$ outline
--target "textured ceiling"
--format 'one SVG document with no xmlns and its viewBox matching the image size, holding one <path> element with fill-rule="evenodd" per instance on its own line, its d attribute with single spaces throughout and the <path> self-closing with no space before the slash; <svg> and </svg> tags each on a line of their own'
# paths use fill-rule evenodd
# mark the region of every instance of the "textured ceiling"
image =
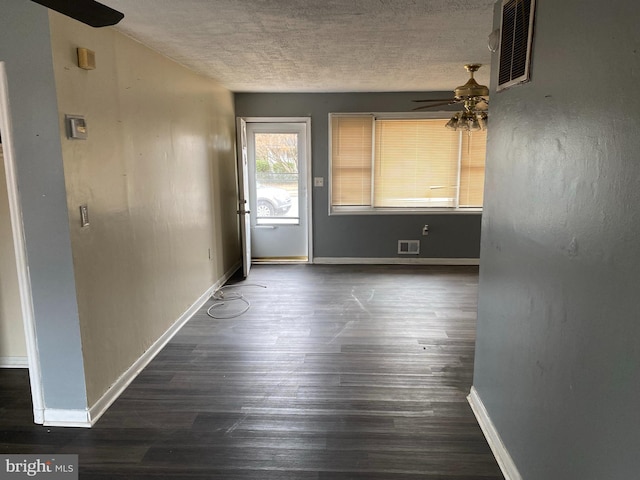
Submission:
<svg viewBox="0 0 640 480">
<path fill-rule="evenodd" d="M 100 0 L 123 13 L 126 17 L 116 28 L 153 49 L 193 70 L 215 79 L 233 92 L 318 92 L 397 91 L 446 91 L 464 83 L 468 77 L 463 68 L 464 63 L 487 63 L 491 60 L 486 40 L 492 28 L 493 0 Z M 489 84 L 489 68 L 484 67 L 475 75 L 480 83 Z"/>
</svg>

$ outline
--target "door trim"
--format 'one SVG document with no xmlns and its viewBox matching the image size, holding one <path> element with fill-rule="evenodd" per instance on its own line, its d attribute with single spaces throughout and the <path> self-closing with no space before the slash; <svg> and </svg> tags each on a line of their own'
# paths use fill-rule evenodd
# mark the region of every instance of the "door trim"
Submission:
<svg viewBox="0 0 640 480">
<path fill-rule="evenodd" d="M 38 353 L 32 292 L 26 252 L 26 245 L 23 227 L 23 217 L 17 181 L 16 166 L 13 142 L 13 131 L 9 108 L 9 94 L 5 63 L 0 61 L 0 129 L 3 135 L 3 152 L 11 222 L 16 260 L 21 308 L 23 317 L 32 400 L 34 418 L 34 422 L 40 424 L 44 423 L 44 404 L 39 353 Z"/>
<path fill-rule="evenodd" d="M 312 152 L 311 121 L 311 117 L 239 117 L 247 123 L 304 123 L 307 137 L 306 146 L 306 162 L 307 172 L 306 176 L 307 186 L 307 231 L 308 243 L 307 247 L 308 253 L 306 262 L 299 262 L 313 264 L 313 191 Z"/>
<path fill-rule="evenodd" d="M 242 117 L 237 117 L 236 121 L 237 135 L 237 160 L 236 164 L 238 180 L 238 209 L 239 223 L 241 238 L 242 264 L 242 269 L 243 277 L 247 278 L 249 274 L 252 260 L 251 249 L 250 227 L 249 208 L 249 189 L 247 175 L 248 175 L 247 154 L 246 122 Z"/>
</svg>

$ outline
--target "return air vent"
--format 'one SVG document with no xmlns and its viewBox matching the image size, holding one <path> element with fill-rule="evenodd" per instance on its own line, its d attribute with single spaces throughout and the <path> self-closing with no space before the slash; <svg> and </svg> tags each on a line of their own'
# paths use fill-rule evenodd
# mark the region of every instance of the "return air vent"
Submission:
<svg viewBox="0 0 640 480">
<path fill-rule="evenodd" d="M 530 77 L 530 58 L 532 46 L 535 4 L 535 0 L 503 0 L 502 6 L 501 29 L 498 82 L 497 90 L 499 91 L 512 86 L 529 81 Z"/>
<path fill-rule="evenodd" d="M 419 254 L 420 248 L 420 240 L 398 240 L 398 254 L 415 255 Z"/>
</svg>

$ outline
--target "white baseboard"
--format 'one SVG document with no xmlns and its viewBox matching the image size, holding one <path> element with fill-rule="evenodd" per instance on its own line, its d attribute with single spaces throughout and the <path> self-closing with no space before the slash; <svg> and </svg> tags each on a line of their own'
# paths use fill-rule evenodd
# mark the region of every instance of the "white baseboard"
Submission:
<svg viewBox="0 0 640 480">
<path fill-rule="evenodd" d="M 44 408 L 44 418 L 43 423 L 45 426 L 66 427 L 76 427 L 89 428 L 93 425 L 90 420 L 88 410 L 72 409 L 60 409 Z"/>
<path fill-rule="evenodd" d="M 209 299 L 214 292 L 219 288 L 242 266 L 239 261 L 228 271 L 212 286 L 205 291 L 173 324 L 152 346 L 147 349 L 137 361 L 133 363 L 88 411 L 88 418 L 91 425 L 95 424 L 98 420 L 129 385 L 140 373 L 191 318 Z"/>
<path fill-rule="evenodd" d="M 421 258 L 417 257 L 407 258 L 371 258 L 349 257 L 316 257 L 312 260 L 314 264 L 354 264 L 391 265 L 437 265 L 456 266 L 479 265 L 479 258 Z"/>
<path fill-rule="evenodd" d="M 489 445 L 506 480 L 522 480 L 521 476 L 491 419 L 476 389 L 472 386 L 467 399 Z"/>
<path fill-rule="evenodd" d="M 27 356 L 6 356 L 4 357 L 0 356 L 0 368 L 28 368 L 28 360 Z"/>
</svg>

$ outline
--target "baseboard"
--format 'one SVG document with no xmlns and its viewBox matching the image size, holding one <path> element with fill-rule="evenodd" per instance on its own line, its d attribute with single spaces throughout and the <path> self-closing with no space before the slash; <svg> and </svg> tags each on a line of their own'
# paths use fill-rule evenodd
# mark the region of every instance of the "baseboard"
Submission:
<svg viewBox="0 0 640 480">
<path fill-rule="evenodd" d="M 129 385 L 140 373 L 191 318 L 209 299 L 214 292 L 219 288 L 243 265 L 239 261 L 230 269 L 212 286 L 205 291 L 173 324 L 151 347 L 147 349 L 137 361 L 132 364 L 89 410 L 88 417 L 91 425 L 95 424 L 98 420 Z"/>
<path fill-rule="evenodd" d="M 474 266 L 479 265 L 479 258 L 423 258 L 419 257 L 405 258 L 371 258 L 349 257 L 314 257 L 313 263 L 318 264 L 357 264 L 388 265 L 433 265 L 456 266 Z"/>
<path fill-rule="evenodd" d="M 489 445 L 506 480 L 522 480 L 521 476 L 491 419 L 475 387 L 472 386 L 467 399 Z"/>
<path fill-rule="evenodd" d="M 77 427 L 90 428 L 92 424 L 89 418 L 89 414 L 88 410 L 73 409 L 60 409 L 44 408 L 44 419 L 43 424 L 46 426 L 69 427 Z"/>
<path fill-rule="evenodd" d="M 1 357 L 0 355 L 0 368 L 28 368 L 28 356 L 9 356 Z"/>
</svg>

